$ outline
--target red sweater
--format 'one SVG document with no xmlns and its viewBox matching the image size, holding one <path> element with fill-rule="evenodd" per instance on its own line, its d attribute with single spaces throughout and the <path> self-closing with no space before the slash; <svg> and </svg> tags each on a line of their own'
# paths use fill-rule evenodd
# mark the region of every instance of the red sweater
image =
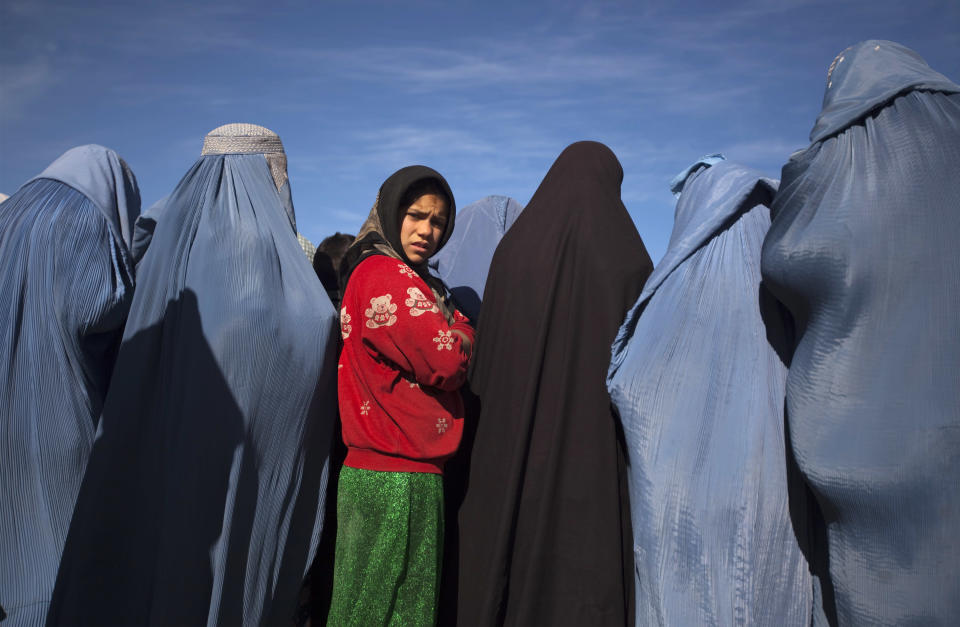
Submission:
<svg viewBox="0 0 960 627">
<path fill-rule="evenodd" d="M 408 265 L 396 259 L 374 254 L 361 262 L 351 273 L 342 302 L 341 330 L 344 343 L 339 363 L 338 392 L 343 438 L 348 450 L 344 465 L 356 468 L 385 471 L 442 473 L 443 464 L 457 449 L 462 435 L 464 407 L 458 390 L 465 380 L 469 357 L 461 349 L 461 339 L 452 329 L 463 332 L 473 343 L 474 333 L 465 316 L 455 311 L 453 325 L 448 324 L 434 301 L 430 288 Z"/>
</svg>

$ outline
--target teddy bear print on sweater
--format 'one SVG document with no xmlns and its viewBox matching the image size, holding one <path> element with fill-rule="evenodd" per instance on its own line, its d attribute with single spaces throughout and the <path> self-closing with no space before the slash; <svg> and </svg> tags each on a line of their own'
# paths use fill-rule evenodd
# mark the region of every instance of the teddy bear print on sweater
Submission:
<svg viewBox="0 0 960 627">
<path fill-rule="evenodd" d="M 410 308 L 410 315 L 415 317 L 427 313 L 438 313 L 439 309 L 434 301 L 426 298 L 421 290 L 416 287 L 408 287 L 407 292 L 409 297 L 404 301 L 406 306 Z"/>
<path fill-rule="evenodd" d="M 391 326 L 397 322 L 397 317 L 395 313 L 397 309 L 397 305 L 391 302 L 392 298 L 391 294 L 387 294 L 382 296 L 376 297 L 370 299 L 371 307 L 365 310 L 365 314 L 368 319 L 365 326 L 372 329 L 384 326 Z"/>
</svg>

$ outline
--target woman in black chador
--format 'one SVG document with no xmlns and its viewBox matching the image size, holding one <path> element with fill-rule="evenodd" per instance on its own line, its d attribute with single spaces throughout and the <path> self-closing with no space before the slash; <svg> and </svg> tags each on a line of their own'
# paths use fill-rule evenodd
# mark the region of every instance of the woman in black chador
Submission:
<svg viewBox="0 0 960 627">
<path fill-rule="evenodd" d="M 633 566 L 630 518 L 623 447 L 604 381 L 610 358 L 610 345 L 623 318 L 653 268 L 641 239 L 619 196 L 623 172 L 614 154 L 603 144 L 581 141 L 568 147 L 557 159 L 527 206 L 498 246 L 489 271 L 470 384 L 483 403 L 470 462 L 469 483 L 460 513 L 459 624 L 562 624 L 619 625 L 633 623 Z"/>
</svg>

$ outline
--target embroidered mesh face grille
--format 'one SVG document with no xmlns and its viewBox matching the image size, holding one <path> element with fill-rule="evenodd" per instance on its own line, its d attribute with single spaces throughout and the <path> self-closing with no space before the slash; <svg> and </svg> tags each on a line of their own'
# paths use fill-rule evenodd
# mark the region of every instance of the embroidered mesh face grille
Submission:
<svg viewBox="0 0 960 627">
<path fill-rule="evenodd" d="M 287 182 L 287 160 L 282 143 L 278 135 L 272 131 L 264 127 L 252 124 L 240 123 L 234 123 L 221 126 L 213 130 L 205 137 L 201 156 L 221 154 L 263 154 L 271 171 L 271 175 L 278 190 Z"/>
</svg>

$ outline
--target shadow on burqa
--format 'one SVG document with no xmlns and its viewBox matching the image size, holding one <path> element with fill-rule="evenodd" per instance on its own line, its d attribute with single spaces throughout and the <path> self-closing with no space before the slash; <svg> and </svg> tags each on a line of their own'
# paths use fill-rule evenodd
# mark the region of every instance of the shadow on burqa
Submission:
<svg viewBox="0 0 960 627">
<path fill-rule="evenodd" d="M 259 494 L 258 477 L 262 455 L 254 435 L 257 425 L 247 424 L 203 332 L 195 293 L 185 289 L 179 300 L 170 302 L 160 321 L 123 342 L 103 415 L 103 429 L 90 460 L 62 558 L 47 624 L 207 624 L 213 605 L 218 605 L 215 623 L 243 624 L 247 567 L 259 559 L 248 555 L 253 534 L 274 532 L 254 527 L 258 499 L 282 498 L 284 509 L 295 499 L 290 528 L 272 587 L 266 593 L 261 624 L 290 624 L 296 609 L 296 597 L 306 568 L 314 519 L 320 500 L 331 436 L 315 419 L 307 420 L 302 485 L 291 485 L 281 494 Z M 229 520 L 226 554 L 215 574 L 210 560 L 225 527 Z M 308 416 L 317 417 L 325 391 L 315 389 Z M 241 451 L 233 503 L 227 502 L 237 452 Z M 260 420 L 273 418 L 261 411 Z M 214 590 L 215 577 L 223 582 Z"/>
</svg>

